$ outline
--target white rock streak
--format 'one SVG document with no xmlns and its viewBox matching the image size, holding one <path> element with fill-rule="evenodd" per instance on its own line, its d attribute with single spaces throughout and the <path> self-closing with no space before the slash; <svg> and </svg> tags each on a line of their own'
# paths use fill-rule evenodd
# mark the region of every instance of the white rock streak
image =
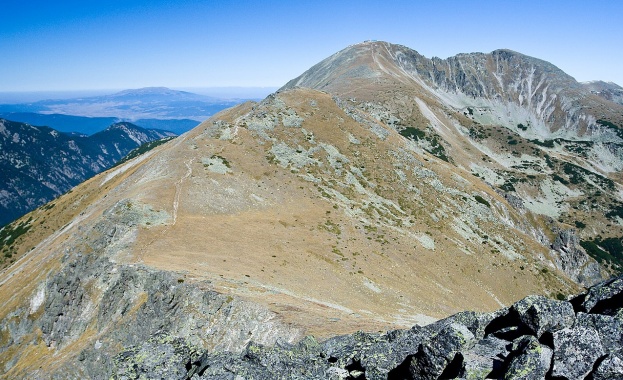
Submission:
<svg viewBox="0 0 623 380">
<path fill-rule="evenodd" d="M 179 206 L 179 202 L 181 194 L 181 190 L 184 180 L 190 177 L 192 173 L 191 160 L 185 161 L 187 169 L 185 175 L 180 178 L 175 184 L 176 190 L 174 198 L 173 207 L 173 221 L 172 225 L 176 224 L 178 210 Z"/>
</svg>

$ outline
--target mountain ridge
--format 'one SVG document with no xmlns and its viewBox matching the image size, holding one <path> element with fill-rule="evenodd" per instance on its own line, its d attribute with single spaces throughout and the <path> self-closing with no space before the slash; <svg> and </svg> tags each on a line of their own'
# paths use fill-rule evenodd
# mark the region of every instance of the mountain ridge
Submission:
<svg viewBox="0 0 623 380">
<path fill-rule="evenodd" d="M 450 320 L 477 325 L 480 342 L 487 355 L 499 353 L 480 341 L 482 330 L 496 332 L 518 345 L 512 349 L 518 357 L 551 344 L 548 335 L 515 342 L 525 330 L 508 308 L 529 294 L 541 294 L 539 305 L 559 304 L 564 298 L 620 270 L 616 242 L 623 234 L 618 208 L 620 181 L 616 170 L 622 159 L 616 117 L 619 107 L 580 88 L 566 93 L 545 80 L 546 72 L 530 76 L 531 64 L 517 66 L 517 79 L 510 74 L 515 62 L 503 61 L 497 70 L 493 58 L 466 56 L 451 62 L 429 60 L 406 48 L 383 43 L 362 43 L 353 54 L 336 53 L 260 102 L 249 102 L 228 108 L 176 139 L 86 181 L 71 192 L 0 230 L 18 249 L 15 262 L 0 274 L 0 366 L 10 376 L 93 377 L 94 374 L 107 378 L 137 369 L 134 361 L 154 358 L 152 348 L 175 353 L 165 360 L 182 378 L 205 361 L 242 373 L 248 369 L 245 359 L 270 363 L 274 351 L 262 349 L 255 341 L 288 355 L 289 346 L 309 334 L 328 341 L 328 352 L 305 339 L 299 344 L 311 348 L 323 372 L 327 361 L 344 378 L 372 374 L 368 357 L 353 356 L 348 341 L 387 344 L 402 333 L 387 333 L 386 340 L 362 333 L 334 340 L 332 337 L 361 330 L 370 332 L 422 326 L 465 309 L 490 313 L 481 324 L 477 313 L 467 313 Z M 436 351 L 442 341 L 422 341 L 395 357 L 395 370 L 429 373 L 421 364 L 431 358 L 436 378 L 465 350 Z M 424 330 L 437 336 L 439 326 L 461 343 L 469 327 L 449 327 L 444 322 Z M 564 328 L 569 327 L 575 304 L 564 306 Z M 542 306 L 512 306 L 519 313 L 539 313 Z M 610 109 L 611 120 L 581 115 Z M 231 351 L 233 354 L 195 355 L 201 352 Z M 383 358 L 377 368 L 392 369 Z M 500 91 L 518 85 L 504 97 Z"/>
</svg>

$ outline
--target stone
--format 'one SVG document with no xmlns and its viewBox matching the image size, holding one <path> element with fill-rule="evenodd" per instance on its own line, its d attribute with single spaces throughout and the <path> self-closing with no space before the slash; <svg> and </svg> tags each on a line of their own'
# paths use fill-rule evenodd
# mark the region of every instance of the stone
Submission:
<svg viewBox="0 0 623 380">
<path fill-rule="evenodd" d="M 612 314 L 616 313 L 616 310 L 623 307 L 623 275 L 622 275 L 601 283 L 590 288 L 587 293 L 582 304 L 583 309 L 587 312 L 592 313 L 605 313 Z"/>
<path fill-rule="evenodd" d="M 506 359 L 510 352 L 507 348 L 511 343 L 505 340 L 499 339 L 494 336 L 490 336 L 481 340 L 470 349 L 463 353 L 463 368 L 460 377 L 467 379 L 483 379 L 487 377 L 492 378 L 498 378 L 502 376 Z"/>
<path fill-rule="evenodd" d="M 571 327 L 574 323 L 575 317 L 574 311 L 572 306 L 569 302 L 552 300 L 543 296 L 535 295 L 524 298 L 513 305 L 512 309 L 517 312 L 522 323 L 529 328 L 536 337 L 540 338 L 545 331 L 552 332 L 565 328 Z"/>
<path fill-rule="evenodd" d="M 476 343 L 473 334 L 466 326 L 454 323 L 447 326 L 441 330 L 429 340 L 421 345 L 419 351 L 410 359 L 409 371 L 415 379 L 438 379 L 455 360 L 462 362 L 462 355 L 459 351 L 469 349 Z"/>
<path fill-rule="evenodd" d="M 581 380 L 585 378 L 592 370 L 596 360 L 605 354 L 605 353 L 597 332 L 595 329 L 578 326 L 573 328 L 566 328 L 553 333 L 554 352 L 553 363 L 552 376 L 559 376 L 572 380 L 576 379 Z"/>
<path fill-rule="evenodd" d="M 553 249 L 558 255 L 555 259 L 556 266 L 576 281 L 586 286 L 591 286 L 603 280 L 599 265 L 596 260 L 589 256 L 580 245 L 580 241 L 574 229 L 561 230 L 556 237 L 552 246 Z"/>
<path fill-rule="evenodd" d="M 538 340 L 533 336 L 524 336 L 514 341 L 512 346 L 513 350 L 507 371 L 504 375 L 505 379 L 523 380 L 536 379 L 544 379 L 549 370 L 553 351 L 548 347 L 540 344 Z"/>
<path fill-rule="evenodd" d="M 589 314 L 580 312 L 577 314 L 576 325 L 594 329 L 597 333 L 604 348 L 607 352 L 614 353 L 619 353 L 623 352 L 623 316 L 619 317 L 597 314 Z"/>
<path fill-rule="evenodd" d="M 607 355 L 599 364 L 595 370 L 592 374 L 592 380 L 602 380 L 623 379 L 623 360 L 620 356 L 612 355 Z"/>
</svg>

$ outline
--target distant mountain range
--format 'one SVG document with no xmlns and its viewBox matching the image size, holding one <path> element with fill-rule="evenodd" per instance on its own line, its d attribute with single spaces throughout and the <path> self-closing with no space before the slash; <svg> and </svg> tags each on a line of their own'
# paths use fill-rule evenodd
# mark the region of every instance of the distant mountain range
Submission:
<svg viewBox="0 0 623 380">
<path fill-rule="evenodd" d="M 89 136 L 74 133 L 70 134 L 60 132 L 51 128 L 31 126 L 27 124 L 0 119 L 0 171 L 1 175 L 0 190 L 0 226 L 5 224 L 47 202 L 96 174 L 110 167 L 134 149 L 148 142 L 176 135 L 172 132 L 150 129 L 144 129 L 126 122 L 112 124 L 104 130 Z"/>
<path fill-rule="evenodd" d="M 0 118 L 13 121 L 26 123 L 31 125 L 40 126 L 46 126 L 54 129 L 60 132 L 73 133 L 73 132 L 88 135 L 92 135 L 105 129 L 109 126 L 115 123 L 124 122 L 120 118 L 114 117 L 92 117 L 57 114 L 44 114 L 28 112 L 0 112 Z M 132 122 L 133 124 L 146 129 L 157 129 L 170 131 L 176 134 L 181 134 L 195 127 L 200 122 L 190 119 L 139 119 Z"/>
<path fill-rule="evenodd" d="M 219 111 L 245 101 L 245 99 L 223 99 L 182 91 L 173 90 L 163 87 L 150 87 L 138 89 L 126 90 L 113 94 L 69 99 L 45 100 L 29 103 L 0 105 L 0 117 L 10 120 L 48 126 L 64 132 L 77 132 L 87 134 L 92 134 L 104 128 L 113 122 L 128 121 L 145 128 L 155 128 L 169 130 L 179 134 L 185 132 Z"/>
</svg>

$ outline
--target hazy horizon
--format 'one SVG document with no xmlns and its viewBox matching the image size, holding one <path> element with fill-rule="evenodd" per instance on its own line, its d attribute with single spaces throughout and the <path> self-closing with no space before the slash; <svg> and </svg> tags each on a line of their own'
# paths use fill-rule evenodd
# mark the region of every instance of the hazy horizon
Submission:
<svg viewBox="0 0 623 380">
<path fill-rule="evenodd" d="M 117 89 L 92 89 L 76 90 L 54 91 L 47 90 L 37 91 L 0 91 L 0 104 L 16 104 L 34 102 L 45 100 L 58 100 L 107 95 L 113 94 L 125 90 L 132 90 L 137 88 L 119 88 Z M 174 90 L 185 91 L 217 98 L 228 99 L 260 99 L 265 97 L 271 93 L 276 91 L 279 87 L 248 87 L 235 86 L 231 87 L 189 87 L 175 88 L 167 87 Z M 167 86 L 147 86 L 150 87 L 165 87 Z"/>
</svg>

